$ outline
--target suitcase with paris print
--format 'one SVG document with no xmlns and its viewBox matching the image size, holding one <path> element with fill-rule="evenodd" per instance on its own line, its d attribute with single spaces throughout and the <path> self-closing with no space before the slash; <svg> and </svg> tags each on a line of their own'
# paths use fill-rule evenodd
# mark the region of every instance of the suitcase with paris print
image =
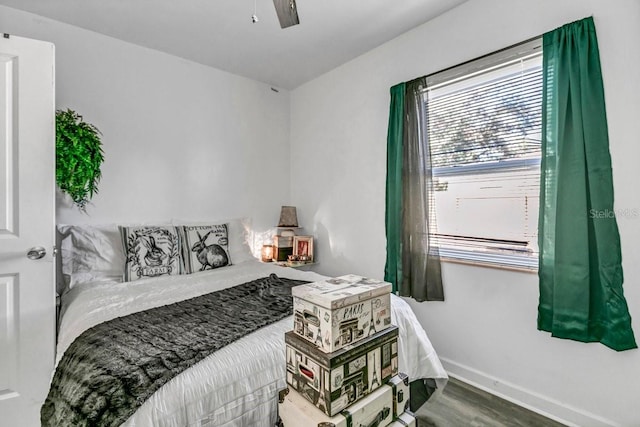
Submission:
<svg viewBox="0 0 640 427">
<path fill-rule="evenodd" d="M 332 417 L 322 412 L 299 393 L 292 389 L 288 388 L 279 392 L 279 399 L 278 410 L 279 420 L 277 427 L 321 427 L 386 426 L 393 421 L 393 392 L 391 387 L 387 385 L 382 385 L 362 399 L 344 409 L 339 413 Z"/>
<path fill-rule="evenodd" d="M 324 353 L 311 343 L 301 338 L 292 331 L 285 333 L 286 359 L 286 382 L 291 389 L 295 390 L 305 399 L 329 416 L 334 416 L 387 382 L 398 373 L 398 327 L 392 326 L 356 344 L 350 345 L 332 353 Z"/>
</svg>

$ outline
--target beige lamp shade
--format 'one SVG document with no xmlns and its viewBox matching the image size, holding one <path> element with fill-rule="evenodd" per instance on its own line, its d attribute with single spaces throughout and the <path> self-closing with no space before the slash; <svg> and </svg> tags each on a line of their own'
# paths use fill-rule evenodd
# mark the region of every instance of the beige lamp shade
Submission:
<svg viewBox="0 0 640 427">
<path fill-rule="evenodd" d="M 281 212 L 278 227 L 298 227 L 298 223 L 296 207 L 292 206 L 281 206 Z"/>
</svg>

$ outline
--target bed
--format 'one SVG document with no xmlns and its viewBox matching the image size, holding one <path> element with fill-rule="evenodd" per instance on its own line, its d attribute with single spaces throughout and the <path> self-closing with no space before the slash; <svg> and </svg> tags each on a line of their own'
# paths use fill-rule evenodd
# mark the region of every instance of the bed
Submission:
<svg viewBox="0 0 640 427">
<path fill-rule="evenodd" d="M 284 333 L 293 327 L 292 317 L 287 317 L 245 336 L 217 351 L 181 373 L 165 384 L 146 400 L 123 425 L 128 426 L 273 426 L 277 418 L 277 391 L 286 387 L 285 378 Z M 281 277 L 311 281 L 321 280 L 325 277 L 315 273 L 259 262 L 255 258 L 235 253 L 236 262 L 228 266 L 187 275 L 163 276 L 123 282 L 109 275 L 97 277 L 91 272 L 89 280 L 83 280 L 66 289 L 62 299 L 56 359 L 57 366 L 65 352 L 84 331 L 109 320 L 228 288 L 273 274 Z M 399 370 L 409 375 L 410 379 L 434 379 L 441 391 L 447 380 L 447 376 L 426 334 L 407 303 L 392 294 L 392 323 L 399 327 Z"/>
</svg>

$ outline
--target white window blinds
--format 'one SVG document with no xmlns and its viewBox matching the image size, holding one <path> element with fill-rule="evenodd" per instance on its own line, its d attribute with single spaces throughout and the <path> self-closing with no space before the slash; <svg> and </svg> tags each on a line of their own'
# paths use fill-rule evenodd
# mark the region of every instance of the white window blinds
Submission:
<svg viewBox="0 0 640 427">
<path fill-rule="evenodd" d="M 512 267 L 537 268 L 537 227 L 539 192 L 542 78 L 540 41 L 536 40 L 428 77 L 427 82 L 428 88 L 424 93 L 426 130 L 423 134 L 430 149 L 434 185 L 430 198 L 436 219 L 432 224 L 430 232 L 440 249 L 441 256 L 475 262 L 484 262 Z"/>
</svg>

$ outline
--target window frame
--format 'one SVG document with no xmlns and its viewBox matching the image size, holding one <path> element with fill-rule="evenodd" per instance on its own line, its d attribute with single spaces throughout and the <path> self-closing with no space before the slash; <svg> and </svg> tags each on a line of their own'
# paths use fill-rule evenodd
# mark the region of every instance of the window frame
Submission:
<svg viewBox="0 0 640 427">
<path fill-rule="evenodd" d="M 508 62 L 536 56 L 542 56 L 542 37 L 537 37 L 426 76 L 426 84 L 425 91 L 434 90 L 440 87 L 471 78 L 476 75 L 483 74 L 502 67 Z M 440 256 L 443 261 L 503 269 L 515 270 L 533 273 L 538 273 L 538 256 L 520 254 L 516 252 L 510 253 L 498 253 L 498 248 L 493 252 L 466 250 L 444 245 L 437 241 L 440 235 L 435 235 L 429 232 L 436 243 Z M 432 178 L 448 177 L 500 172 L 512 170 L 535 169 L 539 171 L 541 164 L 541 157 L 536 158 L 514 159 L 492 162 L 435 167 L 431 170 Z M 433 202 L 436 195 L 428 194 L 429 199 Z M 422 107 L 428 109 L 427 104 Z M 473 235 L 467 238 L 474 239 Z M 425 129 L 424 135 L 428 134 Z"/>
</svg>

